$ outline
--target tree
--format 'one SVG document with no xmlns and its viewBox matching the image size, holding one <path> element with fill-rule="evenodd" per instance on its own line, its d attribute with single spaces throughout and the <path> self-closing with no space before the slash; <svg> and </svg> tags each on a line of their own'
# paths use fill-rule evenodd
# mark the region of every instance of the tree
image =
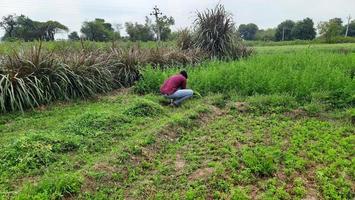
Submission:
<svg viewBox="0 0 355 200">
<path fill-rule="evenodd" d="M 88 21 L 84 22 L 82 26 L 81 31 L 85 36 L 86 39 L 93 41 L 108 41 L 112 39 L 113 39 L 114 31 L 112 24 L 108 23 L 106 23 L 104 19 L 101 19 L 97 18 L 93 21 Z"/>
<path fill-rule="evenodd" d="M 250 23 L 248 24 L 241 24 L 238 29 L 238 31 L 241 37 L 246 40 L 254 40 L 257 32 L 258 30 L 258 26 L 256 24 Z"/>
<path fill-rule="evenodd" d="M 332 42 L 332 40 L 333 38 L 342 34 L 343 30 L 342 20 L 339 18 L 335 18 L 331 19 L 327 22 L 320 22 L 318 25 L 318 29 L 321 36 L 322 37 L 328 42 Z"/>
<path fill-rule="evenodd" d="M 347 36 L 354 37 L 355 37 L 355 20 L 353 20 L 349 25 L 348 33 Z"/>
<path fill-rule="evenodd" d="M 267 41 L 274 41 L 275 39 L 276 29 L 274 28 L 270 28 L 268 29 L 264 30 L 260 30 L 256 33 L 256 37 L 255 35 L 256 40 Z"/>
<path fill-rule="evenodd" d="M 314 23 L 312 19 L 308 18 L 303 19 L 305 20 L 299 21 L 297 22 L 292 29 L 291 33 L 292 37 L 293 38 L 303 40 L 312 40 L 314 39 L 316 35 L 316 31 L 314 27 Z"/>
<path fill-rule="evenodd" d="M 144 24 L 135 23 L 127 22 L 125 25 L 127 34 L 129 35 L 129 39 L 132 41 L 150 41 L 154 40 L 154 33 L 151 26 L 150 22 L 148 18 L 146 18 L 146 23 Z"/>
<path fill-rule="evenodd" d="M 11 23 L 13 26 L 6 31 L 3 40 L 7 40 L 11 38 L 15 38 L 25 40 L 23 41 L 43 40 L 47 40 L 47 41 L 56 39 L 55 38 L 55 34 L 61 31 L 67 31 L 68 29 L 67 27 L 60 23 L 56 21 L 52 21 L 42 22 L 32 20 L 24 15 L 20 15 L 20 16 L 12 18 Z"/>
<path fill-rule="evenodd" d="M 9 37 L 13 37 L 13 32 L 17 23 L 16 24 L 17 19 L 17 16 L 13 14 L 13 15 L 4 16 L 0 22 L 0 27 L 4 29 L 6 33 Z"/>
<path fill-rule="evenodd" d="M 294 22 L 291 20 L 287 20 L 278 25 L 278 26 L 276 30 L 275 39 L 278 41 L 292 40 L 293 38 L 291 32 L 294 26 L 295 26 L 295 22 Z"/>
<path fill-rule="evenodd" d="M 170 26 L 174 25 L 175 24 L 175 20 L 171 17 L 164 16 L 160 18 L 159 19 L 158 23 L 161 30 L 160 29 L 161 36 L 160 34 L 161 40 L 165 41 L 168 40 L 171 34 L 171 30 Z M 154 27 L 154 24 L 153 26 L 153 30 L 157 30 L 157 26 Z"/>
<path fill-rule="evenodd" d="M 53 41 L 55 38 L 55 34 L 62 31 L 68 31 L 69 29 L 67 27 L 60 23 L 56 21 L 50 21 L 52 20 L 46 22 L 42 23 L 41 22 L 40 28 L 43 36 L 42 36 L 44 40 L 49 41 Z"/>
<path fill-rule="evenodd" d="M 74 41 L 80 40 L 80 38 L 77 32 L 75 31 L 73 32 L 72 32 L 68 35 L 68 39 Z"/>
<path fill-rule="evenodd" d="M 152 25 L 153 30 L 155 33 L 157 40 L 158 41 L 162 40 L 166 40 L 168 39 L 171 32 L 170 26 L 174 25 L 175 23 L 175 21 L 173 17 L 169 17 L 163 14 L 157 6 L 156 5 L 153 9 L 153 12 L 149 15 L 155 16 L 155 24 Z"/>
</svg>

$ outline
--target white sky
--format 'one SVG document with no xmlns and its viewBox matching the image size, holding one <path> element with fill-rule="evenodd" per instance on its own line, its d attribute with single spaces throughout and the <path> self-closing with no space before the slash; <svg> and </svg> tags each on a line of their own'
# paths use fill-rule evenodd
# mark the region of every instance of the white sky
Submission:
<svg viewBox="0 0 355 200">
<path fill-rule="evenodd" d="M 79 31 L 83 21 L 92 20 L 95 18 L 102 18 L 111 23 L 137 22 L 143 23 L 146 16 L 148 16 L 155 4 L 166 14 L 174 17 L 176 24 L 173 29 L 178 29 L 192 25 L 196 10 L 203 10 L 207 8 L 212 8 L 219 2 L 225 5 L 226 9 L 233 14 L 236 24 L 247 23 L 255 23 L 261 28 L 266 28 L 275 27 L 282 21 L 287 19 L 300 20 L 306 17 L 312 18 L 316 24 L 320 21 L 324 21 L 338 16 L 344 20 L 350 13 L 355 19 L 355 0 L 173 0 L 104 0 L 4 0 L 0 0 L 0 16 L 15 13 L 19 15 L 24 14 L 32 19 L 41 21 L 56 20 L 69 27 L 70 31 Z M 66 35 L 59 37 L 66 37 Z"/>
</svg>

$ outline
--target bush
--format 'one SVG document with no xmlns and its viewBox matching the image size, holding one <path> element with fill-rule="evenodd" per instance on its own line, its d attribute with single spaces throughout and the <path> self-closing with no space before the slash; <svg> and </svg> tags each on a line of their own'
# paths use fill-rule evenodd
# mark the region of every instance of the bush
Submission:
<svg viewBox="0 0 355 200">
<path fill-rule="evenodd" d="M 42 179 L 39 183 L 35 185 L 31 184 L 26 185 L 15 198 L 20 200 L 25 199 L 62 199 L 67 197 L 71 197 L 80 191 L 81 186 L 83 182 L 83 178 L 79 174 L 73 173 L 64 172 L 60 173 L 53 174 Z"/>
<path fill-rule="evenodd" d="M 73 59 L 67 64 L 64 62 L 69 58 L 58 59 L 54 54 L 47 52 L 42 52 L 41 45 L 27 52 L 16 53 L 10 56 L 0 58 L 0 87 L 3 94 L 0 97 L 0 112 L 20 110 L 22 111 L 27 108 L 33 108 L 39 105 L 47 103 L 54 100 L 66 100 L 76 98 L 86 98 L 92 96 L 97 93 L 106 92 L 112 89 L 112 74 L 108 69 L 96 63 L 103 62 L 101 57 L 97 58 L 92 54 L 82 54 L 78 60 Z"/>
<path fill-rule="evenodd" d="M 236 36 L 238 35 L 233 20 L 232 16 L 225 10 L 224 6 L 219 4 L 213 9 L 202 12 L 197 12 L 197 17 L 195 21 L 195 47 L 200 48 L 207 52 L 212 58 L 225 59 L 237 59 L 248 56 L 252 53 L 247 48 L 242 45 L 240 39 Z"/>
<path fill-rule="evenodd" d="M 252 148 L 247 148 L 242 150 L 242 159 L 246 167 L 250 169 L 253 174 L 257 176 L 270 176 L 274 173 L 276 172 L 278 163 L 280 159 L 281 155 L 281 151 L 280 153 L 279 150 L 274 149 L 265 147 L 254 147 Z"/>
<path fill-rule="evenodd" d="M 177 47 L 182 50 L 192 49 L 193 47 L 194 41 L 193 36 L 191 32 L 188 28 L 186 28 L 178 32 L 178 36 L 176 41 L 177 43 Z"/>
<path fill-rule="evenodd" d="M 27 135 L 15 140 L 13 143 L 7 146 L 3 147 L 3 151 L 0 157 L 1 161 L 0 170 L 3 173 L 8 172 L 25 171 L 29 171 L 42 168 L 47 166 L 57 160 L 58 153 L 64 153 L 68 152 L 73 151 L 79 148 L 80 144 L 76 139 L 76 138 L 64 136 L 58 136 L 57 134 L 45 133 L 27 133 Z"/>
</svg>

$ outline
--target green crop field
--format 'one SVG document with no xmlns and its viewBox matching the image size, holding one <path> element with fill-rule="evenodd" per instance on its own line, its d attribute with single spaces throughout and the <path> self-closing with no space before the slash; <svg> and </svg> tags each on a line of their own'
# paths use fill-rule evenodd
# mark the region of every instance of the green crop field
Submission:
<svg viewBox="0 0 355 200">
<path fill-rule="evenodd" d="M 189 72 L 188 86 L 201 94 L 176 108 L 168 107 L 165 99 L 158 94 L 158 89 L 165 77 L 178 72 L 180 68 L 169 68 L 164 70 L 148 67 L 141 70 L 143 77 L 131 88 L 117 90 L 85 100 L 75 99 L 69 101 L 59 100 L 22 112 L 0 113 L 0 199 L 286 199 L 355 199 L 355 125 L 355 52 L 355 44 L 343 44 L 325 45 L 308 45 L 255 47 L 255 55 L 238 61 L 206 61 L 196 65 L 183 67 Z"/>
</svg>

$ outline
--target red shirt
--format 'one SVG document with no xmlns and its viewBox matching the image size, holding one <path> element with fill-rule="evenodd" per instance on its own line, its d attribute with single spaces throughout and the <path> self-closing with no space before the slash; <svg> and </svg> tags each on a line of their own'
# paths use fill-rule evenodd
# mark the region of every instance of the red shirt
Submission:
<svg viewBox="0 0 355 200">
<path fill-rule="evenodd" d="M 170 95 L 174 93 L 179 89 L 186 89 L 186 84 L 187 80 L 186 79 L 183 75 L 179 74 L 178 75 L 174 75 L 167 79 L 162 86 L 161 85 L 160 92 L 163 94 Z"/>
</svg>

